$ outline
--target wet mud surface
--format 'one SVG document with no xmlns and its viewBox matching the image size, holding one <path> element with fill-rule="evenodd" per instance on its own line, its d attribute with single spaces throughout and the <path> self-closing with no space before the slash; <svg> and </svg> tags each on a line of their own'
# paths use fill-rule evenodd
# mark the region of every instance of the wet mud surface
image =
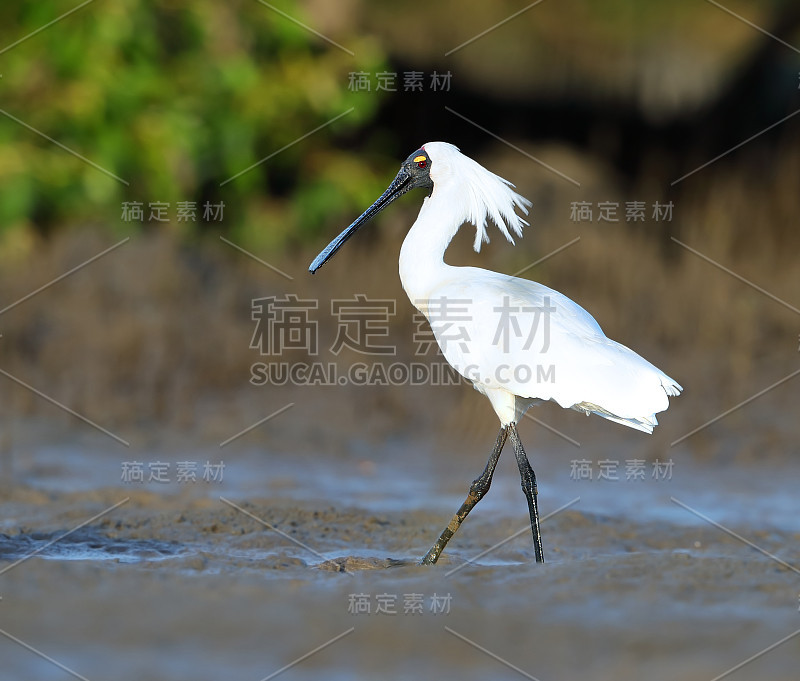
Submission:
<svg viewBox="0 0 800 681">
<path fill-rule="evenodd" d="M 0 643 L 5 679 L 63 679 L 70 674 L 18 642 L 22 641 L 87 679 L 264 679 L 290 664 L 283 678 L 520 678 L 520 670 L 535 679 L 714 679 L 779 641 L 784 641 L 731 674 L 730 678 L 795 679 L 800 652 L 800 535 L 792 522 L 791 468 L 784 469 L 770 494 L 759 483 L 762 468 L 744 466 L 726 485 L 751 492 L 703 497 L 714 484 L 715 468 L 693 469 L 666 482 L 575 482 L 564 462 L 540 475 L 546 565 L 534 564 L 524 503 L 511 463 L 497 477 L 490 493 L 464 524 L 435 567 L 417 563 L 454 512 L 469 481 L 468 464 L 459 473 L 464 480 L 442 481 L 439 468 L 432 468 L 430 488 L 419 481 L 417 459 L 396 468 L 338 461 L 342 474 L 322 468 L 328 482 L 301 485 L 308 462 L 301 458 L 264 480 L 231 479 L 216 487 L 102 486 L 63 492 L 45 484 L 20 484 L 4 492 L 0 530 Z M 237 464 L 255 475 L 257 461 L 243 458 Z M 708 515 L 711 523 L 678 504 Z M 382 485 L 386 494 L 366 493 Z M 441 484 L 442 494 L 426 494 Z"/>
</svg>

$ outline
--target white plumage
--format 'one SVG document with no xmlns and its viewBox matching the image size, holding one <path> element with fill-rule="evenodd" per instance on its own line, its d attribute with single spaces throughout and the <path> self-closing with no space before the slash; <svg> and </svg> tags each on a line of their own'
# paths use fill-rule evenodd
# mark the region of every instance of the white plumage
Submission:
<svg viewBox="0 0 800 681">
<path fill-rule="evenodd" d="M 488 239 L 487 221 L 491 220 L 512 244 L 527 223 L 516 211 L 527 213 L 530 202 L 514 191 L 512 184 L 487 170 L 448 143 L 431 142 L 410 155 L 386 191 L 316 257 L 309 269 L 315 273 L 358 229 L 398 197 L 414 188 L 432 189 L 402 245 L 399 261 L 400 278 L 411 301 L 427 318 L 446 360 L 489 399 L 502 424 L 484 472 L 472 483 L 467 498 L 421 562 L 435 564 L 451 537 L 489 488 L 500 455 L 507 438 L 511 439 L 529 509 L 536 562 L 544 562 L 539 520 L 536 479 L 515 426 L 526 410 L 536 402 L 553 400 L 563 407 L 597 415 L 650 434 L 657 423 L 656 414 L 668 408 L 668 397 L 678 395 L 682 386 L 633 351 L 606 337 L 592 316 L 569 298 L 539 283 L 473 267 L 453 267 L 444 262 L 445 251 L 456 233 L 465 221 L 476 227 L 475 251 Z"/>
<path fill-rule="evenodd" d="M 454 145 L 435 141 L 421 147 L 430 155 L 433 192 L 425 201 L 401 248 L 399 266 L 402 284 L 412 303 L 427 317 L 446 360 L 490 400 L 503 425 L 518 421 L 526 409 L 537 401 L 553 400 L 561 406 L 597 415 L 649 433 L 657 423 L 655 414 L 668 408 L 668 396 L 679 395 L 682 386 L 633 351 L 607 338 L 593 317 L 575 302 L 542 284 L 474 267 L 456 267 L 445 264 L 444 255 L 450 241 L 465 221 L 476 226 L 475 251 L 488 239 L 486 220 L 491 219 L 511 243 L 528 223 L 515 212 L 516 207 L 527 213 L 530 202 L 514 191 L 512 185 L 459 152 Z"/>
</svg>

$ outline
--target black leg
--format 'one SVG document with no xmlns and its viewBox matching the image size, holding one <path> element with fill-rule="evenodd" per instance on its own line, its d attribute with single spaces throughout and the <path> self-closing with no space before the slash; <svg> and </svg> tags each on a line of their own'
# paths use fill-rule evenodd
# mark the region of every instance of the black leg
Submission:
<svg viewBox="0 0 800 681">
<path fill-rule="evenodd" d="M 468 496 L 449 524 L 443 531 L 438 539 L 422 560 L 422 564 L 435 564 L 446 545 L 472 509 L 483 497 L 489 489 L 499 457 L 508 435 L 509 429 L 504 426 L 499 433 L 493 450 L 483 472 L 471 485 Z"/>
<path fill-rule="evenodd" d="M 535 473 L 531 467 L 521 442 L 515 423 L 511 423 L 508 428 L 520 472 L 522 488 L 528 503 L 536 562 L 540 563 L 544 562 L 540 530 L 537 497 L 537 489 Z"/>
</svg>

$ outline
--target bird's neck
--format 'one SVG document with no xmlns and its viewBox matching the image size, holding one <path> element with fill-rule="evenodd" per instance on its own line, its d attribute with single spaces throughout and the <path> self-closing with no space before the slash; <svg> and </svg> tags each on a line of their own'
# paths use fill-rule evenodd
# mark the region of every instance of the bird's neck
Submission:
<svg viewBox="0 0 800 681">
<path fill-rule="evenodd" d="M 401 247 L 399 262 L 399 272 L 403 287 L 412 303 L 419 309 L 427 302 L 435 288 L 449 279 L 456 268 L 444 263 L 444 254 L 449 244 L 461 225 L 461 220 L 454 220 L 454 216 L 446 210 L 448 203 L 443 195 L 434 195 L 426 199 L 416 221 L 412 226 Z"/>
</svg>

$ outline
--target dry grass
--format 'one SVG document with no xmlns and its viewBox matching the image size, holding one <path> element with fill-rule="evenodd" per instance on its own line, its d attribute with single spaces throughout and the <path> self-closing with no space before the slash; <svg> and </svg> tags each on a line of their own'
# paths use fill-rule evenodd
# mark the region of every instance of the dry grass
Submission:
<svg viewBox="0 0 800 681">
<path fill-rule="evenodd" d="M 399 301 L 389 332 L 402 357 L 411 357 L 412 313 L 395 273 L 398 247 L 418 205 L 410 199 L 380 219 L 380 229 L 365 230 L 314 278 L 304 269 L 318 247 L 280 257 L 258 253 L 295 278 L 289 282 L 211 236 L 189 244 L 166 232 L 142 232 L 116 251 L 0 315 L 0 368 L 107 427 L 150 433 L 155 427 L 226 435 L 296 398 L 305 404 L 275 432 L 288 433 L 317 409 L 358 421 L 359 411 L 348 404 L 352 398 L 362 405 L 364 389 L 256 388 L 248 384 L 251 363 L 264 359 L 248 347 L 253 330 L 249 307 L 252 298 L 287 293 L 320 298 L 321 334 L 333 337 L 328 300 L 360 294 Z M 533 225 L 515 249 L 496 237 L 480 256 L 471 252 L 469 229 L 462 230 L 447 256 L 450 263 L 475 264 L 512 273 L 580 235 L 580 242 L 525 273 L 577 300 L 597 318 L 609 336 L 635 348 L 681 382 L 687 390 L 678 407 L 690 414 L 701 404 L 721 411 L 796 369 L 800 320 L 795 312 L 689 252 L 670 239 L 672 235 L 794 306 L 800 305 L 795 257 L 799 240 L 793 225 L 800 206 L 798 159 L 787 155 L 776 160 L 775 187 L 744 164 L 708 173 L 676 197 L 672 223 L 570 223 L 569 202 L 660 198 L 622 195 L 607 171 L 557 149 L 542 150 L 542 157 L 582 174 L 580 192 L 524 159 L 504 153 L 486 161 L 522 189 L 535 186 Z M 391 434 L 413 418 L 429 424 L 449 413 L 458 413 L 463 435 L 486 428 L 494 417 L 478 398 L 456 388 L 375 390 L 369 403 L 374 413 L 363 427 Z M 24 258 L 4 254 L 0 282 L 4 305 L 8 305 L 115 242 L 106 233 L 86 229 L 67 231 L 29 247 Z M 73 424 L 72 418 L 3 376 L 0 406 L 7 420 L 33 417 Z M 335 360 L 323 346 L 320 359 Z"/>
</svg>

